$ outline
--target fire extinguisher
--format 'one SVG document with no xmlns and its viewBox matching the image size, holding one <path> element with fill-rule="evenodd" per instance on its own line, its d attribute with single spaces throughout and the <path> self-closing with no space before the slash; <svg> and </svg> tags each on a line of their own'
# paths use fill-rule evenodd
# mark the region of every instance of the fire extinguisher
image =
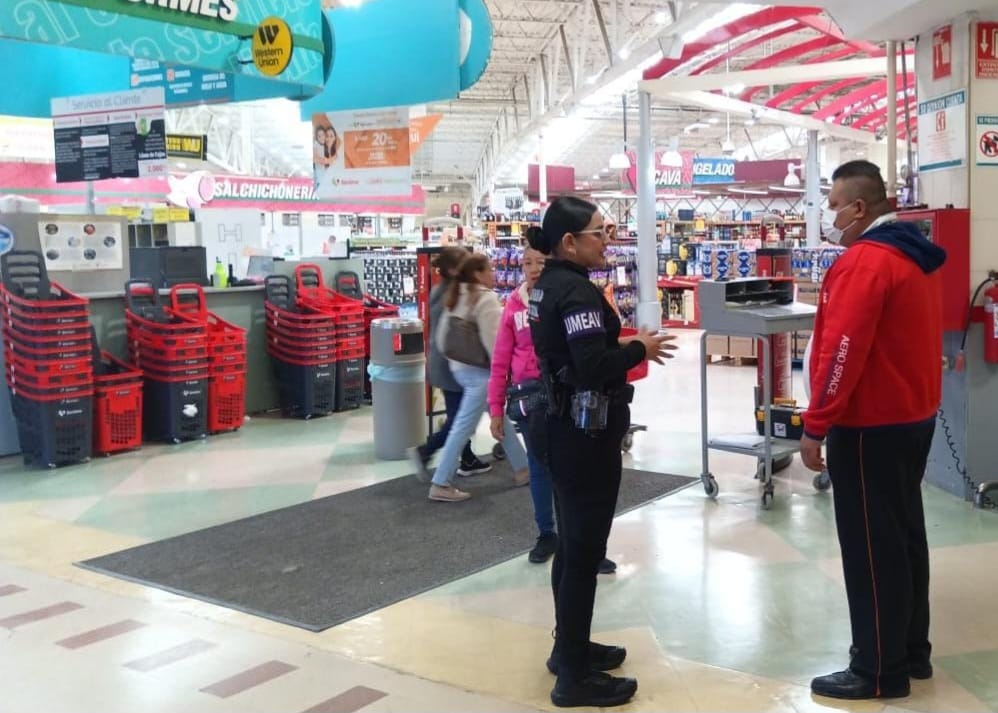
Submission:
<svg viewBox="0 0 998 713">
<path fill-rule="evenodd" d="M 998 364 L 998 284 L 992 281 L 989 288 L 984 293 L 984 306 L 985 316 L 984 331 L 985 359 L 986 363 Z"/>
<path fill-rule="evenodd" d="M 971 301 L 960 349 L 956 357 L 955 369 L 959 372 L 963 372 L 965 365 L 965 350 L 974 306 L 981 291 L 987 288 L 984 292 L 984 303 L 983 308 L 985 313 L 984 328 L 984 358 L 986 363 L 998 364 L 998 271 L 989 271 L 988 278 L 979 285 L 974 292 Z"/>
</svg>

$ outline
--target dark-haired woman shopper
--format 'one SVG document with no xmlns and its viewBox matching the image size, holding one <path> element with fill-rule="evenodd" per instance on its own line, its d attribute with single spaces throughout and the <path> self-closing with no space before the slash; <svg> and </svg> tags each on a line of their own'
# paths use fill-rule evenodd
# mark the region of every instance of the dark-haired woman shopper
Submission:
<svg viewBox="0 0 998 713">
<path fill-rule="evenodd" d="M 558 678 L 550 697 L 554 705 L 603 707 L 625 704 L 636 693 L 637 681 L 602 673 L 621 666 L 627 653 L 623 648 L 596 644 L 590 638 L 598 566 L 605 555 L 622 473 L 621 442 L 629 426 L 629 404 L 633 390 L 626 382 L 627 371 L 645 360 L 660 362 L 670 356 L 672 338 L 645 331 L 627 340 L 619 340 L 621 322 L 600 291 L 589 279 L 588 270 L 604 267 L 607 240 L 602 216 L 592 203 L 573 197 L 560 197 L 548 207 L 541 228 L 532 228 L 527 235 L 531 246 L 550 257 L 530 296 L 529 309 L 532 336 L 548 398 L 547 408 L 533 411 L 527 433 L 532 451 L 548 465 L 554 486 L 559 540 L 551 573 L 556 615 L 555 645 L 547 666 Z"/>
<path fill-rule="evenodd" d="M 432 289 L 429 301 L 430 325 L 428 367 L 428 378 L 431 386 L 441 389 L 445 406 L 446 418 L 442 426 L 429 437 L 425 444 L 409 449 L 408 455 L 420 480 L 430 483 L 429 460 L 444 444 L 462 399 L 462 390 L 452 374 L 449 363 L 436 344 L 436 337 L 443 319 L 445 297 L 463 259 L 470 254 L 466 249 L 453 246 L 443 248 L 434 258 L 433 265 L 441 277 L 441 282 Z M 472 450 L 470 441 L 466 441 L 457 474 L 464 476 L 476 475 L 490 471 L 492 466 L 478 458 Z"/>
<path fill-rule="evenodd" d="M 488 380 L 501 311 L 497 295 L 493 292 L 494 278 L 491 262 L 482 253 L 464 257 L 459 267 L 454 281 L 449 288 L 444 301 L 445 312 L 436 338 L 438 347 L 446 356 L 449 333 L 457 319 L 474 325 L 486 358 L 484 364 L 463 363 L 451 357 L 449 363 L 454 377 L 463 390 L 461 402 L 444 444 L 428 495 L 431 500 L 446 502 L 461 502 L 471 497 L 470 493 L 458 489 L 454 484 L 454 477 L 459 474 L 459 453 L 463 445 L 475 431 L 486 408 Z M 503 442 L 508 461 L 514 472 L 513 478 L 514 486 L 529 484 L 526 454 L 511 425 Z"/>
</svg>

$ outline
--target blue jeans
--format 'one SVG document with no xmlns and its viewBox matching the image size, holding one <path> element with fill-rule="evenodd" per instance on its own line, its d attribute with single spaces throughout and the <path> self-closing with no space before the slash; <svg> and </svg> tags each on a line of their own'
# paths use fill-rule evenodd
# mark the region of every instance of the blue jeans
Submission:
<svg viewBox="0 0 998 713">
<path fill-rule="evenodd" d="M 442 448 L 445 443 L 453 421 L 459 409 L 462 399 L 462 392 L 442 389 L 445 406 L 446 418 L 441 428 L 433 433 L 427 440 L 425 446 L 425 456 L 429 458 Z M 461 458 L 463 463 L 471 463 L 476 457 L 471 447 L 470 441 L 465 443 Z"/>
<path fill-rule="evenodd" d="M 490 370 L 458 363 L 451 361 L 452 375 L 462 388 L 463 393 L 457 413 L 453 420 L 432 479 L 433 484 L 443 487 L 450 485 L 454 479 L 459 465 L 461 449 L 476 430 L 487 405 L 487 390 L 490 374 Z M 516 471 L 527 467 L 527 460 L 525 451 L 510 422 L 505 430 L 503 445 L 511 467 Z"/>
<path fill-rule="evenodd" d="M 530 473 L 530 490 L 533 503 L 535 519 L 540 535 L 554 534 L 555 530 L 552 481 L 550 473 L 541 461 L 536 458 L 528 446 L 526 450 L 528 465 Z"/>
</svg>

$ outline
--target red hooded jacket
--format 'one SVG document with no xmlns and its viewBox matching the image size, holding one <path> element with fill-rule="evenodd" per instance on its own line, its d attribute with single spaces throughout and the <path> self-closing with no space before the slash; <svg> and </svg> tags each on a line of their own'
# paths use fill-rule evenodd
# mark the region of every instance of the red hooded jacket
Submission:
<svg viewBox="0 0 998 713">
<path fill-rule="evenodd" d="M 946 261 L 945 251 L 928 241 L 913 223 L 889 221 L 875 226 L 849 247 L 828 272 L 822 286 L 814 330 L 810 363 L 811 403 L 804 416 L 805 434 L 821 441 L 832 426 L 863 428 L 920 423 L 934 418 L 941 399 L 942 361 L 942 297 L 939 267 Z"/>
</svg>

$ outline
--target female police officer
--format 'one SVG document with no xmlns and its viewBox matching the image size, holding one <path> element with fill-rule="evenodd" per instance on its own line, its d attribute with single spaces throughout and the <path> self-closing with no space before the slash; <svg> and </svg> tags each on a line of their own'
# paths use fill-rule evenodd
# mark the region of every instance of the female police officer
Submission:
<svg viewBox="0 0 998 713">
<path fill-rule="evenodd" d="M 555 645 L 547 667 L 559 676 L 550 697 L 556 706 L 609 706 L 627 703 L 637 690 L 637 681 L 601 673 L 621 665 L 627 653 L 624 649 L 589 642 L 598 567 L 605 554 L 621 478 L 621 442 L 629 425 L 630 388 L 626 383 L 626 372 L 646 359 L 661 363 L 674 348 L 672 338 L 645 332 L 623 342 L 618 339 L 622 324 L 598 288 L 588 279 L 588 270 L 603 267 L 607 240 L 602 217 L 593 204 L 574 197 L 560 197 L 549 205 L 541 228 L 531 228 L 527 237 L 533 248 L 552 256 L 530 295 L 529 314 L 533 340 L 547 394 L 547 406 L 531 413 L 528 434 L 533 451 L 548 464 L 552 477 L 560 538 L 552 569 L 556 617 Z"/>
</svg>

